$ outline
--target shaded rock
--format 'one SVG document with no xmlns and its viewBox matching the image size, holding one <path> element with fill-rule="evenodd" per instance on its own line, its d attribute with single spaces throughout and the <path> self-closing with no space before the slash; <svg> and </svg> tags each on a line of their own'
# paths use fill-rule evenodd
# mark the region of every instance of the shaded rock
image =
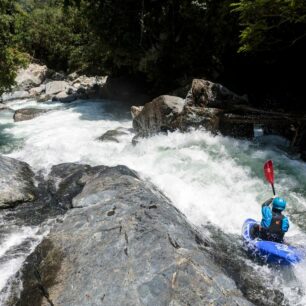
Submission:
<svg viewBox="0 0 306 306">
<path fill-rule="evenodd" d="M 1 99 L 4 102 L 6 102 L 17 99 L 25 99 L 30 98 L 34 95 L 32 95 L 27 91 L 13 91 L 15 92 L 6 93 L 2 94 Z"/>
<path fill-rule="evenodd" d="M 97 138 L 97 140 L 102 141 L 108 141 L 115 142 L 119 143 L 119 140 L 115 137 L 123 136 L 121 135 L 126 135 L 127 133 L 121 130 L 117 130 L 119 129 L 115 130 L 109 130 L 106 132 L 101 136 Z"/>
<path fill-rule="evenodd" d="M 18 305 L 42 305 L 46 304 L 71 306 L 76 305 L 201 305 L 251 305 L 242 295 L 232 280 L 223 273 L 206 250 L 209 246 L 197 231 L 189 225 L 184 216 L 154 187 L 140 180 L 135 172 L 123 166 L 86 168 L 83 175 L 79 171 L 82 166 L 63 164 L 52 170 L 58 181 L 56 186 L 62 185 L 61 176 L 65 181 L 70 177 L 70 183 L 74 182 L 68 171 L 73 170 L 76 181 L 84 183 L 83 189 L 72 200 L 74 209 L 67 211 L 64 222 L 58 223 L 52 231 L 30 258 L 22 273 L 24 284 Z"/>
<path fill-rule="evenodd" d="M 43 114 L 49 111 L 49 110 L 38 109 L 32 108 L 23 108 L 25 109 L 20 109 L 15 111 L 14 116 L 14 121 L 17 122 L 21 121 L 30 120 Z"/>
<path fill-rule="evenodd" d="M 107 77 L 106 76 L 102 76 L 88 77 L 85 75 L 80 76 L 72 81 L 72 85 L 76 88 L 84 87 L 82 88 L 87 89 L 91 88 L 96 85 L 99 86 L 100 86 L 104 85 L 107 79 Z"/>
<path fill-rule="evenodd" d="M 46 95 L 53 95 L 57 94 L 61 92 L 65 92 L 67 88 L 68 90 L 69 84 L 65 81 L 53 81 L 46 84 Z"/>
<path fill-rule="evenodd" d="M 69 94 L 65 92 L 61 92 L 59 93 L 51 99 L 53 100 L 51 101 L 58 101 L 63 103 L 67 103 L 75 101 L 77 99 L 77 95 L 75 94 Z"/>
<path fill-rule="evenodd" d="M 185 106 L 183 112 L 178 116 L 176 121 L 178 126 L 181 131 L 186 131 L 191 128 L 196 128 L 203 127 L 212 132 L 215 133 L 219 130 L 220 116 L 223 112 L 223 110 L 214 108 L 208 108 L 189 106 Z"/>
<path fill-rule="evenodd" d="M 183 111 L 184 105 L 184 100 L 178 97 L 172 96 L 168 96 L 164 95 L 159 97 L 148 103 L 144 105 L 142 110 L 134 108 L 133 128 L 144 136 L 148 136 L 163 131 L 171 130 L 179 128 L 177 121 L 177 116 Z"/>
<path fill-rule="evenodd" d="M 72 81 L 78 78 L 79 76 L 80 75 L 76 72 L 72 72 L 74 73 L 70 73 L 67 77 L 68 80 L 71 81 Z"/>
<path fill-rule="evenodd" d="M 143 109 L 144 106 L 133 106 L 131 107 L 131 111 L 132 119 L 133 119 L 138 116 Z"/>
<path fill-rule="evenodd" d="M 0 155 L 0 208 L 4 208 L 11 207 L 24 202 L 30 202 L 35 199 L 36 189 L 34 185 L 34 174 L 31 170 L 28 164 L 25 163 L 12 158 L 10 158 Z"/>
<path fill-rule="evenodd" d="M 47 75 L 46 76 L 47 82 L 51 80 L 56 81 L 61 81 L 65 80 L 66 76 L 64 72 L 61 72 L 55 71 L 52 69 L 48 69 Z"/>
<path fill-rule="evenodd" d="M 72 200 L 75 196 L 81 192 L 88 179 L 97 172 L 108 168 L 104 166 L 91 167 L 88 165 L 84 165 L 68 163 L 52 166 L 50 174 L 48 176 L 48 181 L 49 189 L 52 195 L 57 199 L 58 205 L 66 209 L 72 208 Z"/>
<path fill-rule="evenodd" d="M 194 79 L 190 90 L 187 95 L 186 100 L 187 105 L 201 106 L 204 107 L 204 106 L 216 108 L 228 108 L 234 105 L 241 104 L 248 104 L 247 96 L 240 96 L 236 94 L 220 84 L 211 82 L 207 80 L 199 79 Z"/>
<path fill-rule="evenodd" d="M 46 66 L 42 66 L 37 64 L 30 64 L 27 68 L 19 70 L 17 76 L 15 80 L 17 84 L 17 88 L 22 89 L 28 89 L 31 87 L 41 85 L 44 80 L 46 76 L 48 70 Z"/>
</svg>

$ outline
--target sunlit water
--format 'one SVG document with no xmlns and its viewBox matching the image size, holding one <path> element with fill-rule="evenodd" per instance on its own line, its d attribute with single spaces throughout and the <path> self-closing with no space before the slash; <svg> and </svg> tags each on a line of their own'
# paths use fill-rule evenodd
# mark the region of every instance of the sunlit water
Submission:
<svg viewBox="0 0 306 306">
<path fill-rule="evenodd" d="M 32 106 L 51 109 L 48 113 L 29 121 L 13 123 L 12 114 L 8 112 L 0 113 L 0 152 L 29 163 L 35 171 L 43 169 L 46 175 L 53 165 L 65 162 L 87 163 L 91 165 L 114 165 L 123 164 L 137 171 L 145 179 L 149 180 L 159 187 L 187 217 L 196 227 L 209 224 L 220 228 L 234 239 L 238 239 L 243 221 L 248 217 L 260 219 L 260 204 L 271 196 L 271 188 L 263 178 L 262 166 L 265 160 L 273 159 L 275 166 L 275 187 L 278 194 L 285 197 L 289 203 L 287 213 L 291 218 L 291 228 L 287 235 L 288 240 L 304 247 L 306 241 L 304 232 L 306 228 L 303 224 L 306 210 L 306 164 L 287 151 L 288 142 L 278 137 L 261 137 L 252 142 L 212 135 L 204 130 L 194 130 L 187 133 L 172 132 L 167 135 L 159 135 L 140 141 L 136 147 L 130 143 L 134 135 L 130 129 L 132 125 L 128 106 L 109 101 L 75 102 L 67 105 L 56 103 L 38 104 L 33 101 L 13 101 L 9 106 L 14 109 Z M 266 266 L 257 266 L 265 278 L 273 276 L 271 285 L 281 289 L 293 305 L 306 305 L 305 293 L 306 287 L 306 264 L 301 264 L 291 269 L 290 273 L 294 276 L 286 279 L 286 273 L 276 273 Z M 97 138 L 107 131 L 121 127 L 127 133 L 119 137 L 120 143 L 98 141 Z M 14 231 L 1 243 L 0 256 L 11 244 L 20 242 L 28 229 L 19 229 L 19 238 Z M 0 290 L 4 287 L 8 276 L 16 272 L 13 268 L 4 279 L 0 262 Z M 34 229 L 29 229 L 28 233 L 33 233 Z"/>
</svg>

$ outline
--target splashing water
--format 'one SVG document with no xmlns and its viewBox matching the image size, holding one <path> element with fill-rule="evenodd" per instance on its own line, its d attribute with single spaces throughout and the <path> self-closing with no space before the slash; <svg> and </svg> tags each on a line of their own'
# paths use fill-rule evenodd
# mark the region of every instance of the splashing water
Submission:
<svg viewBox="0 0 306 306">
<path fill-rule="evenodd" d="M 53 165 L 65 162 L 87 163 L 91 165 L 113 165 L 123 164 L 139 172 L 142 177 L 151 181 L 158 186 L 187 217 L 194 224 L 198 226 L 210 224 L 219 228 L 225 233 L 236 237 L 240 232 L 243 221 L 250 217 L 258 220 L 260 216 L 260 204 L 272 195 L 270 187 L 263 177 L 262 167 L 265 160 L 273 158 L 275 169 L 276 192 L 288 200 L 288 214 L 293 222 L 288 235 L 288 241 L 296 241 L 299 236 L 299 244 L 305 247 L 305 235 L 306 227 L 301 220 L 306 211 L 306 192 L 304 183 L 306 179 L 306 164 L 286 152 L 286 141 L 278 137 L 261 137 L 253 142 L 212 135 L 204 130 L 194 130 L 187 133 L 172 132 L 167 135 L 159 135 L 140 141 L 137 146 L 132 146 L 131 122 L 126 105 L 107 101 L 92 101 L 90 102 L 75 102 L 68 105 L 56 104 L 39 104 L 39 108 L 48 108 L 53 110 L 41 116 L 29 121 L 14 123 L 7 118 L 1 129 L 2 117 L 0 117 L 0 138 L 1 132 L 10 137 L 10 142 L 14 144 L 8 155 L 28 163 L 36 170 L 44 170 L 46 174 Z M 299 291 L 306 291 L 305 266 L 298 265 L 291 270 L 299 284 L 288 281 L 280 274 L 273 282 L 274 286 L 280 287 L 292 304 L 305 303 L 305 294 Z M 97 138 L 107 131 L 121 127 L 127 133 L 118 137 L 119 143 L 98 141 Z M 11 103 L 10 107 L 16 109 L 30 105 L 36 107 L 36 101 Z M 263 276 L 272 273 L 270 268 L 257 266 Z M 0 152 L 8 152 L 0 142 Z"/>
</svg>

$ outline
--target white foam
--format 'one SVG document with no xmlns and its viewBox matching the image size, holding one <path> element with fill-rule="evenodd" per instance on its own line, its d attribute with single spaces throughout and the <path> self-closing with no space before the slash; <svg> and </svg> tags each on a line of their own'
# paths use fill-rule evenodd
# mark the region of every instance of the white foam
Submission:
<svg viewBox="0 0 306 306">
<path fill-rule="evenodd" d="M 280 137 L 262 137 L 259 144 L 220 136 L 215 136 L 205 131 L 198 130 L 185 133 L 174 132 L 167 135 L 159 135 L 140 141 L 136 147 L 131 144 L 132 134 L 120 136 L 120 143 L 96 141 L 96 139 L 108 130 L 123 127 L 127 129 L 132 126 L 131 120 L 118 120 L 111 114 L 106 112 L 108 103 L 89 102 L 84 104 L 76 103 L 58 109 L 29 121 L 16 123 L 5 131 L 15 137 L 24 139 L 24 146 L 13 152 L 10 156 L 26 161 L 36 170 L 43 169 L 47 172 L 53 165 L 65 162 L 87 163 L 93 165 L 113 165 L 123 164 L 139 172 L 142 177 L 151 181 L 161 189 L 186 216 L 196 225 L 211 223 L 221 228 L 225 232 L 239 234 L 244 220 L 251 217 L 257 220 L 261 217 L 260 204 L 272 195 L 271 188 L 264 178 L 262 168 L 265 160 L 273 159 L 275 166 L 275 185 L 278 195 L 285 196 L 288 201 L 288 211 L 305 210 L 306 205 L 304 184 L 306 177 L 306 165 L 298 160 L 294 160 L 282 149 L 287 143 Z M 293 239 L 299 235 L 306 236 L 292 223 L 288 237 Z M 276 287 L 280 280 L 275 280 Z"/>
<path fill-rule="evenodd" d="M 114 120 L 112 114 L 105 113 L 105 103 L 91 103 L 82 104 L 75 103 L 72 107 L 53 111 L 29 121 L 21 122 L 6 130 L 16 137 L 25 139 L 24 145 L 20 150 L 13 152 L 10 156 L 26 161 L 36 170 L 43 168 L 49 170 L 52 165 L 67 162 L 88 163 L 92 165 L 102 164 L 111 166 L 119 164 L 123 164 L 138 171 L 143 177 L 148 178 L 160 188 L 175 204 L 182 211 L 196 224 L 211 222 L 223 228 L 226 232 L 239 233 L 244 219 L 250 217 L 260 219 L 260 204 L 272 195 L 270 187 L 264 180 L 262 172 L 262 166 L 265 159 L 272 158 L 279 164 L 291 162 L 286 155 L 281 155 L 272 147 L 262 148 L 249 142 L 218 136 L 214 136 L 207 132 L 198 130 L 183 134 L 178 132 L 157 136 L 142 140 L 135 148 L 131 143 L 132 134 L 121 136 L 121 143 L 105 142 L 96 141 L 96 138 L 108 130 L 120 127 L 131 128 L 131 121 Z M 286 194 L 300 183 L 294 176 L 281 173 L 281 177 L 277 177 L 277 191 L 282 191 Z M 288 198 L 293 204 L 298 196 L 305 206 L 305 199 L 296 193 Z M 294 169 L 298 168 L 302 163 L 295 161 Z M 286 187 L 281 190 L 279 185 Z M 304 179 L 300 173 L 300 180 Z"/>
<path fill-rule="evenodd" d="M 14 232 L 9 234 L 0 245 L 0 257 L 1 257 L 9 250 L 15 246 L 19 245 L 24 241 L 29 238 L 35 237 L 36 234 L 38 230 L 38 228 L 24 227 L 20 227 L 22 228 L 19 228 L 18 232 Z M 0 287 L 0 292 L 1 290 L 1 285 Z"/>
</svg>

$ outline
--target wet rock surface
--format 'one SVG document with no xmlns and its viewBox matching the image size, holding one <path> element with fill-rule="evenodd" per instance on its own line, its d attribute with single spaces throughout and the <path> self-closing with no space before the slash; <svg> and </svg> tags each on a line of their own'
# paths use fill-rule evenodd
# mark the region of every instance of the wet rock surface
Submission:
<svg viewBox="0 0 306 306">
<path fill-rule="evenodd" d="M 13 117 L 15 122 L 30 120 L 43 114 L 49 111 L 47 110 L 31 108 L 24 108 L 22 109 L 16 110 Z"/>
<path fill-rule="evenodd" d="M 185 100 L 178 97 L 170 96 L 161 96 L 148 103 L 142 108 L 132 107 L 133 127 L 138 134 L 136 138 L 140 136 L 150 136 L 160 132 L 173 131 L 177 129 L 182 131 L 186 131 L 190 128 L 204 127 L 213 132 L 217 132 L 219 125 L 219 115 L 223 110 L 212 108 L 205 108 L 197 106 L 187 105 Z"/>
<path fill-rule="evenodd" d="M 139 133 L 143 136 L 153 135 L 162 131 L 173 130 L 179 127 L 177 119 L 178 115 L 182 112 L 185 104 L 184 100 L 178 97 L 170 96 L 165 95 L 158 97 L 152 101 L 144 105 L 144 107 L 139 109 L 134 107 L 132 108 L 133 114 L 133 128 Z"/>
<path fill-rule="evenodd" d="M 25 202 L 31 202 L 35 199 L 37 191 L 34 185 L 34 174 L 30 168 L 28 164 L 11 158 L 0 155 L 0 208 L 5 208 L 12 207 L 18 204 Z"/>
<path fill-rule="evenodd" d="M 118 129 L 115 130 L 109 130 L 99 137 L 98 136 L 97 140 L 105 142 L 114 142 L 119 143 L 118 137 L 128 134 L 125 131 Z"/>
<path fill-rule="evenodd" d="M 219 108 L 229 108 L 234 105 L 244 104 L 248 104 L 248 100 L 246 96 L 240 96 L 235 93 L 231 91 L 227 88 L 220 84 L 211 82 L 211 81 L 200 79 L 194 79 L 192 82 L 191 88 L 188 93 L 186 97 L 186 101 L 187 105 L 192 105 L 197 106 Z"/>
<path fill-rule="evenodd" d="M 72 209 L 68 210 L 64 219 L 56 224 L 54 228 L 27 261 L 22 273 L 24 285 L 20 298 L 16 305 L 180 305 L 252 305 L 244 297 L 233 281 L 217 266 L 209 253 L 210 245 L 206 238 L 188 224 L 184 216 L 155 188 L 150 184 L 140 180 L 136 173 L 124 166 L 111 167 L 68 164 L 54 166 L 48 178 L 49 187 L 59 200 L 69 193 Z"/>
<path fill-rule="evenodd" d="M 288 114 L 276 111 L 255 109 L 249 105 L 247 97 L 238 95 L 228 89 L 220 84 L 214 83 L 207 80 L 195 79 L 192 82 L 191 87 L 185 99 L 173 96 L 161 96 L 142 106 L 132 106 L 131 111 L 133 122 L 133 127 L 138 134 L 132 139 L 135 145 L 140 137 L 147 137 L 161 132 L 177 130 L 185 131 L 191 128 L 204 128 L 214 133 L 220 133 L 226 136 L 251 139 L 254 137 L 254 125 L 260 126 L 265 130 L 273 131 L 277 134 L 287 138 L 291 142 L 291 146 L 297 148 L 299 152 L 303 152 L 303 138 L 306 134 L 305 130 L 306 126 L 306 116 L 302 114 Z"/>
</svg>

